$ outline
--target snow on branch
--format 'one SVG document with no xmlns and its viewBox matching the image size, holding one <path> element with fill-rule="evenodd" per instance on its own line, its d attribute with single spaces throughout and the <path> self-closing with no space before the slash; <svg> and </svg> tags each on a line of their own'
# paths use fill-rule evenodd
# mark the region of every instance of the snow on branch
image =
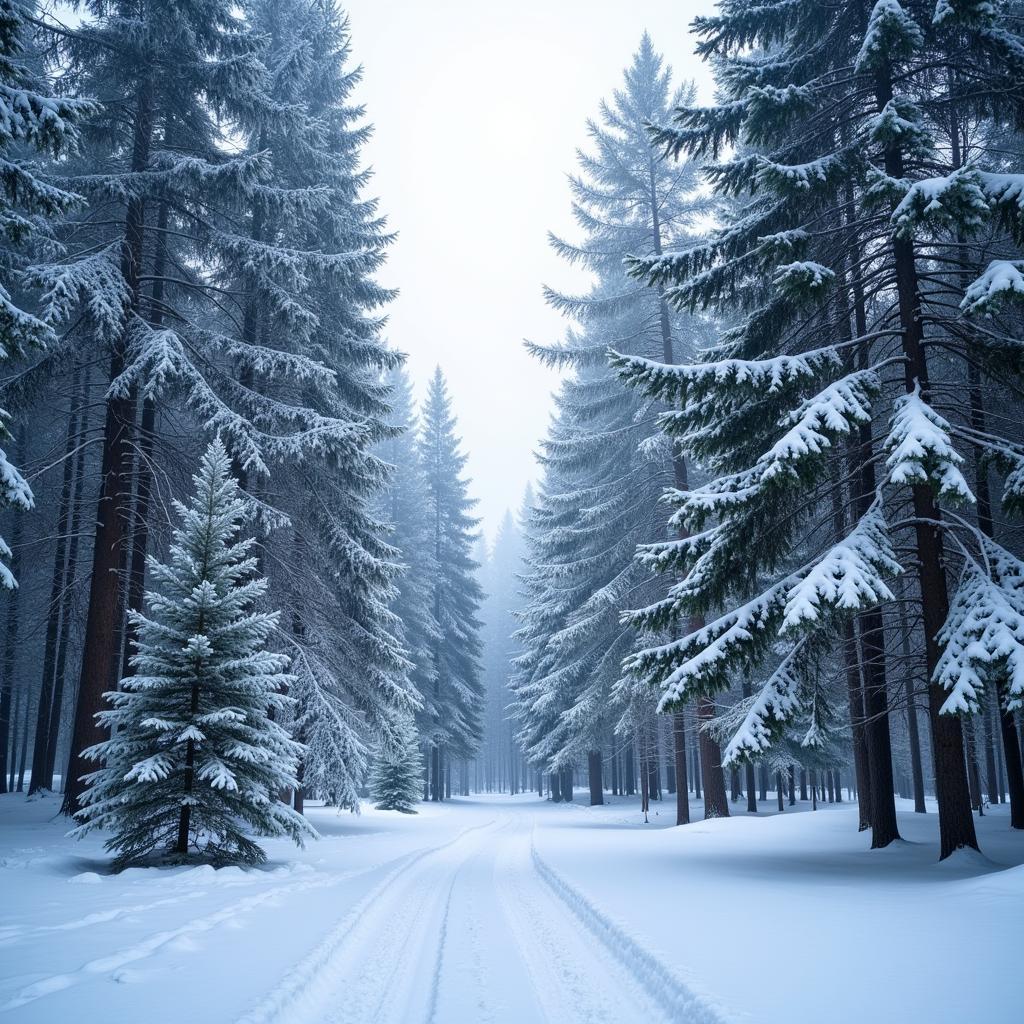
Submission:
<svg viewBox="0 0 1024 1024">
<path fill-rule="evenodd" d="M 801 642 L 790 651 L 750 700 L 742 720 L 730 739 L 722 755 L 722 766 L 727 767 L 747 759 L 754 758 L 770 749 L 777 738 L 782 727 L 800 707 L 799 692 L 801 680 L 796 667 L 797 657 L 805 643 Z"/>
<path fill-rule="evenodd" d="M 978 313 L 989 314 L 997 312 L 1005 301 L 1024 301 L 1024 261 L 995 260 L 990 262 L 985 271 L 966 288 L 960 308 L 970 314 Z"/>
<path fill-rule="evenodd" d="M 786 355 L 760 360 L 731 359 L 687 365 L 666 364 L 636 356 L 630 356 L 611 351 L 609 361 L 627 384 L 641 389 L 650 397 L 669 402 L 683 400 L 693 391 L 706 391 L 738 385 L 754 390 L 767 390 L 771 395 L 789 384 L 815 379 L 828 369 L 840 365 L 839 355 L 830 347 L 791 356 Z"/>
<path fill-rule="evenodd" d="M 783 419 L 781 425 L 792 425 L 758 461 L 758 466 L 762 468 L 761 482 L 783 475 L 796 475 L 796 464 L 808 456 L 820 454 L 831 446 L 835 437 L 848 434 L 855 426 L 870 422 L 872 401 L 881 388 L 881 382 L 873 370 L 855 372 L 829 385 Z"/>
<path fill-rule="evenodd" d="M 926 222 L 934 226 L 954 225 L 967 232 L 984 224 L 990 211 L 981 176 L 975 168 L 967 166 L 958 169 L 947 175 L 919 180 L 911 184 L 891 215 L 891 221 L 898 236 L 911 238 L 915 227 Z"/>
<path fill-rule="evenodd" d="M 944 714 L 978 713 L 985 688 L 1001 678 L 1006 679 L 1005 708 L 1015 710 L 1024 707 L 1024 562 L 987 537 L 979 535 L 983 564 L 968 556 L 945 623 L 937 638 L 944 647 L 933 677 L 949 694 L 941 709 Z"/>
<path fill-rule="evenodd" d="M 784 612 L 787 589 L 793 578 L 787 577 L 750 601 L 686 636 L 666 644 L 642 650 L 624 660 L 624 670 L 642 682 L 659 684 L 662 691 L 658 706 L 658 713 L 666 711 L 697 693 L 709 693 L 721 688 L 727 681 L 729 672 L 741 665 L 753 664 L 773 640 Z M 642 626 L 643 612 L 626 614 Z"/>
<path fill-rule="evenodd" d="M 890 432 L 884 444 L 884 451 L 889 454 L 886 462 L 889 472 L 889 481 L 895 485 L 930 483 L 936 488 L 940 497 L 956 501 L 973 503 L 975 499 L 958 467 L 964 460 L 951 444 L 951 425 L 923 399 L 919 383 L 915 385 L 914 390 L 902 396 L 895 402 Z"/>
<path fill-rule="evenodd" d="M 885 62 L 895 62 L 912 54 L 924 45 L 924 36 L 919 26 L 904 10 L 898 0 L 877 0 L 869 17 L 866 33 L 855 62 L 855 69 L 859 72 L 870 71 Z"/>
<path fill-rule="evenodd" d="M 781 633 L 792 632 L 820 624 L 823 607 L 853 613 L 894 598 L 883 578 L 886 574 L 898 575 L 903 569 L 896 560 L 880 504 L 876 501 L 847 537 L 830 548 L 822 558 L 788 592 Z"/>
</svg>

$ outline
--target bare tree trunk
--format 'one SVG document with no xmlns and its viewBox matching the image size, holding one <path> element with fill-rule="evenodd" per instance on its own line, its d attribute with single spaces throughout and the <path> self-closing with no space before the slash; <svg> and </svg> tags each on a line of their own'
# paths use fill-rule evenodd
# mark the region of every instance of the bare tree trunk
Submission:
<svg viewBox="0 0 1024 1024">
<path fill-rule="evenodd" d="M 21 589 L 6 592 L 7 602 L 3 658 L 0 668 L 2 672 L 2 688 L 0 692 L 0 770 L 0 793 L 7 792 L 13 785 L 16 750 L 16 738 L 17 709 L 20 702 L 20 687 L 16 698 L 14 712 L 12 716 L 12 700 L 17 649 Z M 10 571 L 17 581 L 21 576 L 21 553 L 23 538 L 23 516 L 15 512 L 10 545 L 11 550 Z M 18 464 L 23 465 L 25 453 L 25 427 L 19 429 L 16 453 Z M 8 764 L 10 764 L 10 786 L 8 782 Z"/>
<path fill-rule="evenodd" d="M 672 716 L 672 726 L 674 745 L 674 756 L 676 795 L 677 825 L 688 824 L 690 820 L 687 771 L 687 757 L 685 727 L 685 718 L 682 711 L 675 711 Z"/>
<path fill-rule="evenodd" d="M 602 755 L 600 750 L 588 751 L 588 778 L 591 806 L 604 804 L 602 773 Z"/>
<path fill-rule="evenodd" d="M 121 607 L 120 569 L 125 553 L 127 509 L 131 487 L 131 440 L 135 411 L 132 397 L 111 395 L 107 400 L 103 440 L 102 479 L 98 505 L 89 602 L 75 721 L 62 812 L 75 814 L 84 785 L 81 779 L 87 768 L 81 752 L 104 739 L 107 731 L 94 719 L 103 706 L 103 695 L 110 679 L 116 675 L 119 655 L 118 630 Z M 139 282 L 144 232 L 144 200 L 136 196 L 127 203 L 121 272 L 132 298 L 129 322 L 139 307 Z M 142 81 L 137 99 L 131 169 L 138 174 L 148 165 L 152 134 L 153 110 L 153 81 L 149 76 Z M 110 379 L 115 380 L 125 369 L 128 345 L 127 327 L 111 354 Z"/>
<path fill-rule="evenodd" d="M 52 702 L 47 743 L 46 777 L 48 781 L 48 788 L 52 789 L 63 709 L 68 655 L 70 645 L 73 596 L 73 582 L 77 577 L 79 542 L 79 536 L 82 526 L 82 499 L 85 480 L 85 443 L 90 421 L 88 399 L 89 373 L 86 369 L 82 387 L 82 399 L 83 407 L 80 421 L 74 472 L 74 486 L 69 523 L 70 536 L 65 569 L 65 581 L 61 596 L 60 623 Z"/>
<path fill-rule="evenodd" d="M 721 764 L 721 751 L 719 745 L 705 729 L 699 731 L 699 744 L 704 793 L 704 819 L 730 816 L 726 790 L 724 771 Z M 698 717 L 703 724 L 714 718 L 714 704 L 709 698 L 703 698 L 698 703 Z"/>
<path fill-rule="evenodd" d="M 47 613 L 43 660 L 33 748 L 32 767 L 29 795 L 52 786 L 52 772 L 47 776 L 48 751 L 47 747 L 50 731 L 50 721 L 54 701 L 55 667 L 63 592 L 68 583 L 67 570 L 68 529 L 74 467 L 74 449 L 80 434 L 79 423 L 81 412 L 79 396 L 80 371 L 76 369 L 72 385 L 72 395 L 66 434 L 51 584 Z"/>
</svg>

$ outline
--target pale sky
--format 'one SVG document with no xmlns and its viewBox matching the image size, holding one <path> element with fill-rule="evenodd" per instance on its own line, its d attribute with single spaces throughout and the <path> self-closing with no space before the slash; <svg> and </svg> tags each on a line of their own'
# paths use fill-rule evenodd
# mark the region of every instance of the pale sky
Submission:
<svg viewBox="0 0 1024 1024">
<path fill-rule="evenodd" d="M 645 28 L 679 77 L 696 79 L 702 101 L 711 101 L 710 74 L 694 54 L 688 24 L 695 14 L 713 12 L 713 0 L 518 0 L 501 4 L 478 0 L 348 0 L 354 57 L 366 73 L 357 94 L 376 130 L 365 157 L 376 173 L 371 190 L 399 236 L 380 280 L 402 292 L 390 310 L 389 341 L 407 353 L 418 396 L 438 363 L 448 378 L 485 534 L 491 536 L 506 508 L 518 508 L 525 484 L 538 476 L 533 454 L 546 429 L 557 379 L 524 351 L 522 339 L 548 342 L 562 337 L 565 321 L 543 303 L 542 284 L 573 291 L 584 282 L 547 247 L 547 231 L 575 237 L 566 176 L 574 170 L 574 150 L 586 142 L 585 122 L 620 81 Z"/>
</svg>

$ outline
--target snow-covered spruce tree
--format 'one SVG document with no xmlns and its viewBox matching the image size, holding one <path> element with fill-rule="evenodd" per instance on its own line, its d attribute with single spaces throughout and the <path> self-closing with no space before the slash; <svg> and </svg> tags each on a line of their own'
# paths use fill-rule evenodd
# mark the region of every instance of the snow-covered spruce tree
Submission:
<svg viewBox="0 0 1024 1024">
<path fill-rule="evenodd" d="M 401 624 L 401 637 L 410 666 L 409 679 L 424 702 L 419 721 L 429 721 L 434 715 L 430 702 L 435 678 L 434 645 L 441 637 L 433 612 L 435 567 L 433 525 L 429 516 L 429 497 L 419 443 L 420 425 L 415 411 L 410 380 L 404 367 L 391 372 L 387 379 L 391 387 L 389 424 L 399 432 L 377 445 L 376 454 L 392 468 L 386 486 L 374 503 L 375 515 L 391 530 L 387 540 L 396 548 L 403 570 L 397 582 L 397 594 L 390 608 Z"/>
<path fill-rule="evenodd" d="M 95 148 L 81 180 L 91 199 L 88 217 L 75 229 L 72 258 L 38 273 L 51 289 L 53 312 L 69 314 L 80 298 L 101 351 L 113 352 L 104 480 L 72 758 L 87 739 L 97 740 L 91 712 L 117 658 L 119 610 L 125 602 L 112 567 L 126 559 L 125 510 L 136 482 L 127 605 L 137 604 L 142 591 L 154 403 L 183 401 L 207 428 L 222 435 L 242 476 L 259 481 L 261 492 L 276 471 L 271 511 L 289 515 L 309 559 L 304 615 L 316 618 L 295 633 L 305 656 L 298 660 L 298 684 L 324 712 L 310 755 L 323 753 L 337 794 L 365 775 L 366 732 L 384 725 L 407 686 L 388 605 L 395 568 L 365 503 L 385 474 L 368 450 L 383 433 L 384 391 L 379 372 L 394 360 L 377 341 L 379 319 L 366 313 L 389 296 L 370 280 L 387 240 L 370 204 L 359 200 L 360 110 L 346 103 L 355 76 L 344 69 L 348 40 L 343 20 L 329 4 L 252 5 L 246 26 L 233 6 L 214 2 L 179 5 L 168 17 L 162 5 L 143 4 L 130 23 L 100 4 L 67 46 L 72 71 L 103 93 L 130 97 L 88 128 Z M 303 621 L 295 586 L 286 590 L 274 573 L 275 600 L 294 625 Z M 131 444 L 138 394 L 143 398 L 138 444 Z"/>
<path fill-rule="evenodd" d="M 427 508 L 434 562 L 433 615 L 439 634 L 433 645 L 434 677 L 431 690 L 424 694 L 424 710 L 419 732 L 429 744 L 429 799 L 443 800 L 449 787 L 452 762 L 468 760 L 475 754 L 482 736 L 483 690 L 480 663 L 480 623 L 477 616 L 483 595 L 476 577 L 478 566 L 471 555 L 477 521 L 471 514 L 475 501 L 467 496 L 468 486 L 463 474 L 467 457 L 462 453 L 445 380 L 439 367 L 432 377 L 422 415 L 420 450 L 427 486 Z"/>
<path fill-rule="evenodd" d="M 624 390 L 606 365 L 605 351 L 611 347 L 672 362 L 678 349 L 689 349 L 702 327 L 693 317 L 671 312 L 659 291 L 627 278 L 622 262 L 628 254 L 655 256 L 690 245 L 689 228 L 706 205 L 695 193 L 697 166 L 659 161 L 650 144 L 647 125 L 667 119 L 674 106 L 693 101 L 693 85 L 672 88 L 671 74 L 645 34 L 619 88 L 588 127 L 592 151 L 578 154 L 581 174 L 571 180 L 574 215 L 583 237 L 577 244 L 552 238 L 557 253 L 592 272 L 597 281 L 588 295 L 570 296 L 547 290 L 549 302 L 582 325 L 559 345 L 532 348 L 541 359 L 575 370 L 559 394 L 559 423 L 542 447 L 546 478 L 543 499 L 552 520 L 542 533 L 534 532 L 536 571 L 551 578 L 552 598 L 562 603 L 557 631 L 547 638 L 546 681 L 533 681 L 547 715 L 556 704 L 561 718 L 555 731 L 534 731 L 530 756 L 555 768 L 586 762 L 597 778 L 590 782 L 595 799 L 600 792 L 602 751 L 626 704 L 625 691 L 616 692 L 621 660 L 636 642 L 637 633 L 619 622 L 622 609 L 654 596 L 648 574 L 632 559 L 637 545 L 664 536 L 665 520 L 656 498 L 676 475 L 686 478 L 685 462 L 658 434 L 653 405 Z M 707 735 L 702 743 L 707 816 L 729 814 L 717 743 Z"/>
<path fill-rule="evenodd" d="M 416 805 L 421 799 L 424 764 L 415 722 L 410 716 L 401 723 L 401 742 L 393 750 L 380 752 L 375 760 L 370 779 L 370 790 L 377 809 L 396 810 L 405 813 L 416 813 Z"/>
<path fill-rule="evenodd" d="M 57 158 L 77 146 L 77 121 L 94 108 L 88 101 L 53 96 L 41 76 L 29 66 L 31 35 L 27 19 L 31 6 L 22 0 L 0 0 L 0 273 L 0 361 L 21 355 L 54 339 L 49 326 L 19 305 L 16 296 L 7 289 L 17 289 L 25 260 L 43 238 L 49 238 L 52 221 L 66 213 L 80 198 L 48 181 L 26 154 L 34 150 Z M 0 509 L 10 506 L 26 511 L 32 508 L 33 496 L 27 483 L 0 447 Z M 18 584 L 5 564 L 11 552 L 0 535 L 0 588 L 13 588 Z M 8 414 L 0 408 L 0 443 L 9 439 Z"/>
<path fill-rule="evenodd" d="M 362 147 L 370 128 L 350 98 L 361 72 L 351 67 L 348 23 L 335 5 L 303 0 L 268 2 L 247 4 L 251 28 L 267 41 L 263 56 L 269 72 L 268 96 L 245 123 L 252 154 L 263 153 L 266 171 L 254 191 L 244 229 L 224 240 L 225 268 L 245 295 L 235 323 L 223 323 L 221 330 L 265 357 L 237 367 L 250 389 L 298 418 L 280 465 L 249 469 L 261 499 L 289 516 L 292 528 L 272 535 L 266 547 L 273 600 L 290 615 L 296 658 L 297 730 L 308 748 L 297 808 L 305 792 L 342 807 L 354 807 L 373 750 L 402 746 L 401 721 L 417 706 L 395 608 L 400 554 L 387 540 L 379 505 L 391 472 L 378 446 L 400 429 L 392 422 L 389 374 L 402 360 L 382 343 L 380 309 L 394 294 L 373 281 L 391 239 L 373 201 L 362 196 L 369 175 L 360 166 Z M 266 372 L 280 359 L 283 373 Z"/>
<path fill-rule="evenodd" d="M 152 1 L 108 3 L 83 3 L 85 17 L 74 30 L 55 29 L 67 87 L 107 100 L 102 110 L 82 123 L 82 158 L 62 168 L 71 186 L 87 197 L 89 203 L 62 234 L 64 257 L 34 269 L 33 278 L 45 288 L 43 312 L 48 322 L 85 320 L 82 328 L 70 330 L 35 372 L 59 362 L 70 346 L 92 343 L 95 361 L 108 361 L 110 381 L 102 435 L 103 459 L 83 657 L 65 803 L 67 813 L 74 811 L 81 791 L 82 751 L 105 737 L 95 715 L 102 705 L 102 695 L 119 673 L 122 562 L 126 562 L 135 446 L 137 365 L 142 358 L 160 370 L 143 381 L 145 390 L 155 388 L 174 363 L 193 351 L 176 339 L 215 289 L 203 267 L 202 241 L 217 211 L 231 207 L 256 178 L 258 161 L 236 156 L 225 144 L 232 116 L 260 84 L 262 69 L 255 55 L 257 42 L 238 22 L 235 5 L 219 0 L 197 0 L 170 6 Z M 228 439 L 238 433 L 242 421 L 223 406 L 208 413 Z M 156 265 L 157 240 L 168 247 L 159 284 L 147 270 Z M 161 204 L 174 213 L 163 231 L 154 230 Z M 155 349 L 166 358 L 148 358 Z"/>
<path fill-rule="evenodd" d="M 302 749 L 272 717 L 289 706 L 288 657 L 266 649 L 279 616 L 253 610 L 254 602 L 266 591 L 267 581 L 258 575 L 251 539 L 238 540 L 246 505 L 238 493 L 226 448 L 218 439 L 209 447 L 194 478 L 195 492 L 187 506 L 175 503 L 182 523 L 175 531 L 168 564 L 150 562 L 151 576 L 160 589 L 147 595 L 148 616 L 136 614 L 139 638 L 133 660 L 135 673 L 105 699 L 113 706 L 100 714 L 113 737 L 86 750 L 85 757 L 104 765 L 88 776 L 75 835 L 100 827 L 112 831 L 106 845 L 121 866 L 165 855 L 183 859 L 194 853 L 218 863 L 264 861 L 263 851 L 246 833 L 272 836 L 289 835 L 299 844 L 314 831 L 299 815 L 278 800 L 279 791 L 296 785 L 295 768 Z"/>
<path fill-rule="evenodd" d="M 520 577 L 524 569 L 524 543 L 519 524 L 507 511 L 497 530 L 491 550 L 481 570 L 481 582 L 485 597 L 481 608 L 484 682 L 486 693 L 486 744 L 482 754 L 485 789 L 515 793 L 528 785 L 521 777 L 522 752 L 514 736 L 514 728 L 507 709 L 513 696 L 508 686 L 518 646 L 513 637 L 519 627 L 515 615 L 519 603 Z M 532 490 L 528 489 L 521 514 L 525 517 L 534 501 Z"/>
<path fill-rule="evenodd" d="M 655 284 L 667 284 L 673 304 L 743 313 L 744 320 L 697 366 L 671 367 L 626 357 L 616 360 L 625 377 L 649 394 L 678 404 L 665 427 L 716 475 L 708 485 L 674 492 L 675 521 L 693 534 L 645 552 L 649 565 L 685 574 L 665 599 L 635 614 L 635 624 L 657 629 L 698 612 L 719 617 L 678 641 L 648 648 L 630 661 L 632 671 L 663 686 L 663 705 L 724 688 L 734 671 L 754 671 L 781 633 L 790 648 L 762 688 L 733 746 L 736 753 L 767 750 L 783 724 L 806 707 L 807 666 L 852 612 L 861 615 L 874 846 L 885 845 L 897 836 L 892 790 L 880 604 L 894 600 L 884 577 L 899 570 L 895 545 L 901 542 L 917 566 L 943 856 L 976 843 L 965 768 L 956 684 L 945 671 L 950 643 L 945 562 L 984 542 L 970 522 L 939 507 L 974 500 L 960 469 L 963 448 L 976 443 L 1004 455 L 1011 447 L 962 423 L 964 364 L 1010 341 L 997 333 L 965 331 L 962 312 L 949 300 L 952 234 L 1018 226 L 1019 177 L 988 169 L 997 158 L 979 141 L 975 165 L 935 178 L 935 169 L 951 158 L 951 109 L 969 110 L 973 122 L 1021 123 L 1021 45 L 1004 10 L 987 5 L 879 2 L 870 10 L 853 5 L 721 3 L 718 16 L 695 21 L 700 53 L 715 61 L 724 102 L 717 108 L 681 108 L 657 139 L 674 153 L 717 155 L 738 144 L 735 155 L 707 170 L 716 191 L 742 201 L 741 212 L 705 244 L 681 255 L 636 261 L 633 272 Z M 968 107 L 949 88 L 957 66 L 973 68 Z"/>
</svg>

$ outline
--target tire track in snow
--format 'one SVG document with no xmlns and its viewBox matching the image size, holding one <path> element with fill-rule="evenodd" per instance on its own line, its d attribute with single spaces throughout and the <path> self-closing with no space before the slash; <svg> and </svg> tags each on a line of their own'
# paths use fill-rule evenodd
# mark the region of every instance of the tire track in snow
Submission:
<svg viewBox="0 0 1024 1024">
<path fill-rule="evenodd" d="M 517 953 L 525 965 L 542 1019 L 555 1024 L 619 1024 L 637 1020 L 650 1024 L 688 1024 L 688 1019 L 666 1014 L 660 1002 L 653 998 L 640 979 L 592 937 L 588 929 L 581 929 L 579 919 L 552 893 L 539 876 L 531 857 L 532 840 L 530 831 L 524 828 L 502 852 L 498 875 L 502 882 L 502 911 L 516 942 Z"/>
<path fill-rule="evenodd" d="M 468 837 L 494 827 L 495 820 L 463 830 L 447 842 L 412 853 L 348 911 L 342 919 L 314 949 L 290 969 L 284 981 L 270 992 L 257 1006 L 239 1018 L 237 1024 L 270 1024 L 274 1022 L 349 1020 L 363 1024 L 380 1019 L 381 1012 L 398 1012 L 397 1021 L 407 1024 L 418 1016 L 411 1006 L 384 1005 L 402 994 L 390 984 L 409 963 L 402 955 L 419 936 L 411 926 L 401 930 L 402 920 L 392 921 L 380 906 L 386 900 L 412 919 L 407 924 L 427 917 L 436 904 L 436 890 L 411 886 L 406 876 L 428 858 L 450 850 Z M 382 978 L 366 971 L 366 958 L 386 951 L 391 958 Z M 370 986 L 360 1002 L 352 984 L 359 983 Z M 455 865 L 452 886 L 465 858 Z M 338 1006 L 330 1004 L 333 995 L 338 996 Z M 413 979 L 404 976 L 407 990 Z M 354 956 L 363 962 L 349 962 Z M 440 971 L 435 961 L 434 972 Z"/>
<path fill-rule="evenodd" d="M 109 974 L 155 954 L 175 940 L 206 932 L 275 899 L 290 898 L 307 891 L 332 888 L 357 877 L 379 871 L 391 864 L 424 856 L 440 847 L 430 847 L 396 858 L 392 858 L 366 868 L 327 874 L 316 872 L 315 877 L 273 886 L 180 926 L 154 933 L 132 944 L 88 961 L 74 971 L 39 978 L 18 991 L 0 1007 L 0 1014 L 6 1014 L 36 1000 L 105 974 Z M 208 890 L 194 890 L 179 894 L 180 899 L 207 896 Z M 115 920 L 121 915 L 112 911 L 96 914 L 97 919 Z M 135 911 L 154 908 L 166 902 L 162 900 L 126 910 Z M 58 930 L 76 927 L 79 922 L 73 921 L 50 927 Z"/>
<path fill-rule="evenodd" d="M 719 1011 L 697 995 L 659 960 L 601 912 L 585 897 L 565 881 L 539 854 L 531 834 L 530 847 L 531 859 L 538 875 L 554 895 L 632 977 L 641 989 L 655 999 L 670 1021 L 684 1024 L 726 1024 Z"/>
</svg>

